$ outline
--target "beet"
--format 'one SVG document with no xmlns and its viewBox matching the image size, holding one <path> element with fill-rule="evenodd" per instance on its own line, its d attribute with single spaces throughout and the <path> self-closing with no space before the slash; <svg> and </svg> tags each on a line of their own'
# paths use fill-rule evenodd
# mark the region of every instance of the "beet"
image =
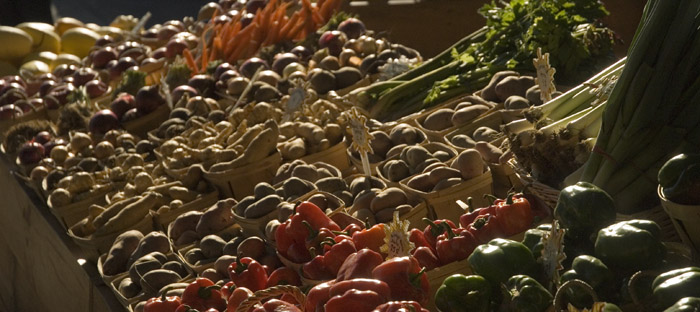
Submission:
<svg viewBox="0 0 700 312">
<path fill-rule="evenodd" d="M 89 131 L 94 134 L 103 135 L 110 130 L 115 129 L 119 127 L 119 120 L 116 114 L 115 114 L 110 110 L 105 109 L 97 112 L 92 116 L 89 122 Z"/>
</svg>

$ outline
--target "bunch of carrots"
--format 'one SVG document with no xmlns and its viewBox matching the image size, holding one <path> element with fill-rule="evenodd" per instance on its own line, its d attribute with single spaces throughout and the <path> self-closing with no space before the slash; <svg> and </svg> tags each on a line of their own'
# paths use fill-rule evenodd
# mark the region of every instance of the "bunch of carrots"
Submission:
<svg viewBox="0 0 700 312">
<path fill-rule="evenodd" d="M 257 54 L 262 47 L 272 45 L 287 40 L 302 40 L 328 22 L 335 12 L 339 10 L 343 0 L 320 0 L 314 4 L 307 0 L 301 0 L 302 7 L 291 15 L 287 17 L 287 9 L 295 2 L 288 2 L 280 3 L 280 0 L 271 0 L 264 8 L 255 13 L 255 17 L 251 23 L 244 27 L 241 22 L 242 13 L 224 24 L 213 25 L 213 17 L 210 25 L 214 32 L 212 39 L 208 44 L 204 44 L 197 61 L 190 51 L 184 49 L 183 54 L 189 67 L 193 73 L 200 73 L 204 71 L 209 61 L 219 59 L 230 63 L 234 63 L 241 59 L 247 59 Z M 198 62 L 202 66 L 197 66 Z"/>
</svg>

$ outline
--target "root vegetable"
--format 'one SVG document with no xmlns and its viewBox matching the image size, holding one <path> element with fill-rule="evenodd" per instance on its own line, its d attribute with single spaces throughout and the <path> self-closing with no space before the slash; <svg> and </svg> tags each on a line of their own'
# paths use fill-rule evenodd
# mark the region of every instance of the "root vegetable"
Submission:
<svg viewBox="0 0 700 312">
<path fill-rule="evenodd" d="M 139 200 L 139 197 L 132 197 L 113 203 L 108 207 L 100 214 L 93 220 L 93 225 L 95 228 L 99 228 L 103 226 L 107 221 L 115 216 L 123 209 L 127 206 L 132 204 Z"/>
<path fill-rule="evenodd" d="M 451 142 L 454 145 L 461 148 L 473 148 L 477 142 L 467 135 L 461 134 L 459 134 L 452 137 Z"/>
<path fill-rule="evenodd" d="M 517 76 L 509 76 L 500 81 L 495 87 L 495 91 L 499 101 L 502 102 L 512 95 L 525 96 L 528 89 L 534 85 L 535 85 L 535 81 L 533 77 L 525 76 L 515 77 Z"/>
<path fill-rule="evenodd" d="M 69 191 L 63 188 L 57 188 L 51 193 L 48 199 L 49 204 L 50 203 L 52 207 L 57 208 L 69 205 L 71 203 L 72 199 L 71 195 Z"/>
<path fill-rule="evenodd" d="M 430 192 L 430 190 L 435 186 L 431 183 L 430 182 L 430 178 L 429 173 L 422 173 L 411 178 L 406 184 L 410 188 L 424 192 Z"/>
<path fill-rule="evenodd" d="M 462 181 L 461 177 L 457 177 L 459 178 L 453 178 L 445 179 L 441 181 L 438 182 L 433 189 L 433 191 L 439 191 L 460 184 Z"/>
<path fill-rule="evenodd" d="M 410 175 L 410 171 L 408 165 L 402 160 L 390 160 L 383 166 L 383 175 L 391 181 L 396 182 L 402 180 Z"/>
<path fill-rule="evenodd" d="M 507 109 L 522 109 L 530 107 L 530 105 L 529 101 L 525 98 L 519 95 L 512 95 L 506 99 L 504 103 L 504 107 Z"/>
<path fill-rule="evenodd" d="M 515 77 L 519 76 L 519 73 L 514 71 L 500 71 L 502 72 L 495 73 L 492 77 L 489 83 L 481 92 L 481 96 L 484 100 L 489 101 L 500 101 L 498 96 L 496 92 L 496 88 L 497 84 L 501 82 L 504 79 L 511 76 L 515 76 Z"/>
<path fill-rule="evenodd" d="M 232 207 L 238 202 L 232 199 L 225 200 L 221 200 L 204 212 L 196 226 L 196 231 L 199 236 L 203 237 L 207 235 L 216 233 L 226 228 L 234 223 Z"/>
<path fill-rule="evenodd" d="M 170 242 L 168 238 L 163 232 L 153 231 L 142 237 L 139 242 L 137 247 L 130 256 L 128 264 L 129 266 L 133 263 L 138 259 L 145 255 L 150 254 L 154 252 L 159 252 L 163 254 L 169 253 L 171 251 Z"/>
<path fill-rule="evenodd" d="M 127 271 L 129 257 L 137 248 L 141 239 L 144 237 L 142 233 L 137 230 L 131 230 L 123 233 L 118 236 L 111 247 L 105 260 L 102 265 L 103 274 L 110 276 L 118 274 Z"/>
<path fill-rule="evenodd" d="M 487 142 L 477 142 L 474 147 L 481 155 L 484 161 L 495 164 L 499 163 L 499 159 L 503 156 L 503 151 L 499 148 Z"/>
<path fill-rule="evenodd" d="M 454 110 L 447 108 L 443 108 L 437 110 L 426 117 L 422 124 L 425 129 L 436 131 L 440 131 L 448 128 L 452 126 L 451 120 L 454 114 Z"/>
<path fill-rule="evenodd" d="M 199 244 L 199 248 L 201 249 L 203 254 L 205 258 L 210 259 L 214 258 L 215 259 L 222 255 L 223 249 L 226 243 L 222 238 L 217 235 L 212 234 L 207 236 L 203 237 Z"/>
<path fill-rule="evenodd" d="M 103 226 L 96 229 L 95 236 L 100 236 L 116 232 L 137 223 L 146 217 L 151 208 L 155 206 L 162 197 L 162 194 L 150 192 L 133 203 L 126 206 L 113 217 L 106 221 Z"/>
<path fill-rule="evenodd" d="M 180 200 L 183 202 L 190 202 L 197 198 L 198 194 L 198 193 L 194 191 L 190 191 L 190 190 L 184 187 L 179 186 L 175 186 L 168 189 L 168 193 L 173 199 Z"/>
<path fill-rule="evenodd" d="M 452 161 L 451 168 L 459 170 L 464 180 L 468 180 L 472 178 L 476 177 L 480 175 L 484 172 L 484 167 L 485 165 L 481 157 L 481 154 L 475 149 L 467 149 L 459 154 L 456 159 Z"/>
<path fill-rule="evenodd" d="M 429 173 L 429 180 L 431 184 L 436 185 L 440 182 L 452 178 L 461 178 L 461 173 L 459 170 L 447 167 L 441 167 L 433 169 Z"/>
<path fill-rule="evenodd" d="M 451 118 L 452 125 L 458 127 L 466 124 L 470 122 L 486 112 L 490 109 L 488 106 L 480 104 L 476 104 L 474 105 L 470 105 L 466 107 L 458 109 L 454 113 Z"/>
<path fill-rule="evenodd" d="M 245 218 L 256 219 L 262 217 L 274 211 L 277 207 L 282 201 L 282 198 L 275 194 L 271 194 L 249 206 L 245 209 L 244 214 Z"/>
<path fill-rule="evenodd" d="M 370 204 L 370 210 L 375 213 L 387 208 L 394 208 L 403 204 L 406 204 L 408 200 L 406 195 L 404 191 L 396 187 L 391 187 L 382 191 L 375 196 L 372 200 Z"/>
<path fill-rule="evenodd" d="M 488 142 L 492 141 L 496 139 L 500 136 L 499 132 L 493 129 L 483 126 L 485 127 L 480 127 L 475 130 L 472 136 L 475 141 L 484 141 Z"/>
<path fill-rule="evenodd" d="M 295 138 L 295 139 L 285 142 L 280 143 L 279 146 L 280 152 L 284 160 L 292 160 L 301 158 L 307 154 L 306 148 L 304 142 L 302 138 Z"/>
</svg>

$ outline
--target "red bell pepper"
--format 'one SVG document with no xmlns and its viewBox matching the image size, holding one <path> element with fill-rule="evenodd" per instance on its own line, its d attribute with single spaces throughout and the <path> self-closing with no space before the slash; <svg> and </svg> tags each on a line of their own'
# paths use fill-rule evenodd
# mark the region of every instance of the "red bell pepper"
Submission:
<svg viewBox="0 0 700 312">
<path fill-rule="evenodd" d="M 356 279 L 348 280 L 335 283 L 330 289 L 330 297 L 341 296 L 349 290 L 353 289 L 365 291 L 367 290 L 372 291 L 376 293 L 385 301 L 389 300 L 391 292 L 388 285 L 385 282 L 375 279 L 358 278 Z"/>
<path fill-rule="evenodd" d="M 342 295 L 331 297 L 325 305 L 325 312 L 343 312 L 347 311 L 360 312 L 370 312 L 386 301 L 382 296 L 371 290 L 364 290 L 350 289 Z"/>
<path fill-rule="evenodd" d="M 356 232 L 362 231 L 364 228 L 364 227 L 357 224 L 351 223 L 343 229 L 344 234 L 350 236 L 351 236 Z"/>
<path fill-rule="evenodd" d="M 376 308 L 373 312 L 429 312 L 429 310 L 425 309 L 418 303 L 414 301 L 392 301 L 381 305 Z"/>
<path fill-rule="evenodd" d="M 175 312 L 178 307 L 182 304 L 181 298 L 177 296 L 170 296 L 166 297 L 164 293 L 162 297 L 155 297 L 148 299 L 146 303 L 143 308 L 143 312 Z"/>
<path fill-rule="evenodd" d="M 231 294 L 228 298 L 226 312 L 235 312 L 241 303 L 246 299 L 254 295 L 252 291 L 247 288 L 243 287 L 238 287 L 233 290 Z"/>
<path fill-rule="evenodd" d="M 460 216 L 459 222 L 461 227 L 468 228 L 470 224 L 472 224 L 476 218 L 482 215 L 488 214 L 495 215 L 496 211 L 495 212 L 496 204 L 502 201 L 501 199 L 494 200 L 494 204 L 492 204 L 486 207 L 474 209 L 471 198 L 471 196 L 468 200 L 469 211 L 466 213 Z"/>
<path fill-rule="evenodd" d="M 301 282 L 299 274 L 294 270 L 290 268 L 282 266 L 273 271 L 268 278 L 265 288 L 267 288 L 279 285 L 288 285 L 301 286 Z"/>
<path fill-rule="evenodd" d="M 354 253 L 347 257 L 339 269 L 336 278 L 337 281 L 342 281 L 357 278 L 371 278 L 373 269 L 384 261 L 383 257 L 378 253 L 368 248 L 364 248 Z"/>
<path fill-rule="evenodd" d="M 361 250 L 359 249 L 368 248 L 376 252 L 381 253 L 380 249 L 382 245 L 384 245 L 385 232 L 384 231 L 384 224 L 380 223 L 375 225 L 369 229 L 365 229 L 361 231 L 353 233 L 352 238 L 355 244 L 356 249 Z"/>
<path fill-rule="evenodd" d="M 312 254 L 313 257 L 315 252 L 317 254 L 322 254 L 322 250 L 323 248 L 322 243 L 328 239 L 332 239 L 336 235 L 329 230 L 330 229 L 322 228 L 317 230 L 312 227 L 307 221 L 302 221 L 302 224 L 307 227 L 307 229 L 310 233 L 306 240 L 305 245 L 306 247 Z"/>
<path fill-rule="evenodd" d="M 263 304 L 262 306 L 257 308 L 252 311 L 254 312 L 303 312 L 299 308 L 292 304 L 278 299 L 271 299 Z"/>
<path fill-rule="evenodd" d="M 340 227 L 334 222 L 318 207 L 312 203 L 308 202 L 301 202 L 295 209 L 295 214 L 289 219 L 280 225 L 275 232 L 275 237 L 278 251 L 285 257 L 294 262 L 301 263 L 309 261 L 312 257 L 309 251 L 306 247 L 306 241 L 310 234 L 309 227 L 304 223 L 308 223 L 311 229 L 316 230 L 325 228 L 331 231 L 340 231 Z"/>
<path fill-rule="evenodd" d="M 372 273 L 373 278 L 378 279 L 387 283 L 391 290 L 392 300 L 403 300 L 416 301 L 422 304 L 427 304 L 429 297 L 429 283 L 424 268 L 421 268 L 417 260 L 412 257 L 397 257 L 388 260 L 376 267 Z"/>
<path fill-rule="evenodd" d="M 302 273 L 304 277 L 309 279 L 316 280 L 328 280 L 334 278 L 335 276 L 327 267 L 325 263 L 325 259 L 323 255 L 318 255 L 308 262 L 302 265 Z"/>
<path fill-rule="evenodd" d="M 534 214 L 528 200 L 521 194 L 509 194 L 506 200 L 498 203 L 495 208 L 498 223 L 503 234 L 508 237 L 528 230 L 531 226 L 534 219 Z"/>
<path fill-rule="evenodd" d="M 438 237 L 438 241 L 436 246 L 437 256 L 443 266 L 444 265 L 454 262 L 463 260 L 468 258 L 474 250 L 479 244 L 472 234 L 465 229 L 461 228 L 455 229 L 450 228 L 443 223 L 446 233 Z"/>
<path fill-rule="evenodd" d="M 489 213 L 478 216 L 473 223 L 469 225 L 466 229 L 473 235 L 480 244 L 484 244 L 490 241 L 495 238 L 503 236 L 498 219 L 496 216 Z"/>
<path fill-rule="evenodd" d="M 222 296 L 227 299 L 236 288 L 236 285 L 232 282 L 234 281 L 230 281 L 226 283 L 221 287 Z"/>
<path fill-rule="evenodd" d="M 324 263 L 329 272 L 333 274 L 331 278 L 336 276 L 338 274 L 339 270 L 343 263 L 349 256 L 357 251 L 354 242 L 350 239 L 343 239 L 343 240 L 332 245 L 329 250 L 324 256 Z"/>
<path fill-rule="evenodd" d="M 428 242 L 429 246 L 436 246 L 438 236 L 444 233 L 445 228 L 440 224 L 445 223 L 452 228 L 456 228 L 455 224 L 450 220 L 438 220 L 432 221 L 424 217 L 423 221 L 428 224 L 423 232 L 425 240 Z"/>
<path fill-rule="evenodd" d="M 183 292 L 182 297 L 182 305 L 185 305 L 197 310 L 204 311 L 210 308 L 214 308 L 221 311 L 226 310 L 226 301 L 223 297 L 219 286 L 215 285 L 210 279 L 200 277 L 188 285 Z"/>
<path fill-rule="evenodd" d="M 412 254 L 418 261 L 421 267 L 425 267 L 428 271 L 440 266 L 440 261 L 431 248 L 424 246 L 416 248 Z"/>
<path fill-rule="evenodd" d="M 415 248 L 423 247 L 427 247 L 432 250 L 434 249 L 434 246 L 431 246 L 429 242 L 426 239 L 424 235 L 423 231 L 414 228 L 409 231 L 409 241 L 413 243 L 415 246 Z"/>
<path fill-rule="evenodd" d="M 245 287 L 254 292 L 265 288 L 268 277 L 266 270 L 262 264 L 249 257 L 242 258 L 239 258 L 234 262 L 229 265 L 228 269 L 229 277 L 237 287 Z"/>
<path fill-rule="evenodd" d="M 330 290 L 336 281 L 332 280 L 327 282 L 322 283 L 315 286 L 310 289 L 307 295 L 306 300 L 304 307 L 304 312 L 323 312 L 325 303 L 330 299 Z"/>
</svg>

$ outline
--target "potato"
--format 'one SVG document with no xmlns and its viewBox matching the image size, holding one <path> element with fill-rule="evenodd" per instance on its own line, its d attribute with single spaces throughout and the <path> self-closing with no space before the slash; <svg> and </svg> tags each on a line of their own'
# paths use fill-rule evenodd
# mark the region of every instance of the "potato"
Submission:
<svg viewBox="0 0 700 312">
<path fill-rule="evenodd" d="M 265 232 L 265 239 L 269 242 L 275 243 L 275 234 L 277 230 L 277 229 L 281 224 L 278 219 L 274 219 L 272 220 L 271 220 L 266 224 L 264 234 Z"/>
<path fill-rule="evenodd" d="M 327 169 L 325 168 L 321 168 L 317 170 L 319 180 L 324 178 L 333 177 L 337 177 Z"/>
<path fill-rule="evenodd" d="M 179 281 L 183 278 L 180 275 L 173 271 L 162 269 L 157 269 L 147 272 L 142 278 L 141 282 L 141 286 L 145 293 L 148 294 L 153 295 L 157 294 L 159 290 L 168 285 Z"/>
<path fill-rule="evenodd" d="M 455 155 L 449 155 L 451 154 L 446 151 L 437 151 L 433 153 L 433 157 L 438 159 L 439 161 L 444 162 L 445 162 L 452 158 Z"/>
<path fill-rule="evenodd" d="M 294 211 L 294 204 L 286 202 L 282 202 L 277 206 L 278 214 L 278 221 L 279 219 L 282 223 L 283 222 L 290 218 Z"/>
<path fill-rule="evenodd" d="M 194 265 L 198 263 L 200 261 L 206 258 L 200 248 L 193 248 L 189 250 L 188 250 L 185 255 L 185 259 L 189 264 Z"/>
<path fill-rule="evenodd" d="M 284 182 L 283 187 L 285 196 L 288 200 L 297 198 L 315 189 L 315 186 L 310 182 L 300 179 L 296 177 L 292 177 Z"/>
<path fill-rule="evenodd" d="M 387 161 L 384 165 L 382 174 L 388 179 L 393 182 L 397 182 L 404 179 L 410 175 L 410 171 L 408 165 L 402 160 L 397 160 L 396 159 Z"/>
<path fill-rule="evenodd" d="M 234 210 L 235 214 L 242 217 L 245 213 L 245 211 L 249 206 L 253 204 L 257 201 L 255 197 L 253 196 L 245 196 L 234 208 Z"/>
<path fill-rule="evenodd" d="M 223 249 L 223 254 L 226 255 L 237 256 L 238 252 L 237 251 L 238 247 L 240 244 L 244 239 L 243 237 L 234 237 L 233 239 L 229 240 Z"/>
<path fill-rule="evenodd" d="M 193 230 L 188 230 L 181 234 L 178 239 L 174 242 L 176 246 L 180 246 L 192 243 L 198 240 L 201 237 Z"/>
<path fill-rule="evenodd" d="M 464 108 L 470 107 L 474 105 L 472 102 L 467 101 L 463 101 L 458 103 L 454 106 L 455 113 L 460 110 Z"/>
<path fill-rule="evenodd" d="M 429 180 L 431 184 L 436 185 L 441 181 L 451 178 L 461 178 L 461 173 L 459 170 L 448 167 L 440 167 L 433 170 L 429 172 Z"/>
<path fill-rule="evenodd" d="M 102 270 L 104 274 L 109 276 L 124 272 L 128 269 L 128 261 L 131 255 L 137 248 L 141 239 L 143 238 L 143 234 L 137 230 L 131 230 L 123 233 L 118 236 L 111 247 L 105 260 L 102 265 Z"/>
<path fill-rule="evenodd" d="M 468 180 L 472 178 L 476 177 L 480 175 L 484 172 L 484 163 L 479 152 L 475 149 L 467 149 L 459 154 L 456 158 L 451 165 L 451 168 L 459 170 L 464 180 Z"/>
<path fill-rule="evenodd" d="M 496 139 L 500 136 L 499 132 L 491 128 L 483 126 L 484 127 L 480 127 L 475 130 L 472 136 L 475 141 L 484 141 L 488 142 L 492 141 Z"/>
<path fill-rule="evenodd" d="M 406 162 L 409 167 L 414 168 L 425 161 L 427 159 L 431 157 L 431 153 L 428 150 L 421 146 L 410 146 L 402 151 L 400 158 Z"/>
<path fill-rule="evenodd" d="M 249 257 L 255 259 L 259 259 L 265 252 L 265 243 L 262 238 L 257 237 L 253 236 L 245 239 L 238 245 L 237 252 L 237 256 L 241 258 L 245 257 Z"/>
<path fill-rule="evenodd" d="M 490 143 L 486 142 L 477 142 L 474 148 L 481 154 L 483 160 L 489 163 L 499 163 L 499 159 L 503 156 L 503 151 Z"/>
<path fill-rule="evenodd" d="M 375 137 L 371 140 L 370 145 L 372 148 L 374 154 L 384 159 L 387 153 L 393 145 L 389 135 L 382 131 L 374 131 L 370 133 Z"/>
<path fill-rule="evenodd" d="M 331 173 L 331 176 L 341 177 L 341 175 L 338 169 L 332 165 L 329 164 L 325 162 L 317 161 L 312 164 L 310 164 L 319 170 L 324 169 Z"/>
<path fill-rule="evenodd" d="M 298 159 L 306 155 L 307 155 L 307 151 L 306 146 L 302 138 L 294 138 L 294 139 L 284 142 L 279 143 L 279 149 L 283 159 L 287 160 L 291 160 Z"/>
<path fill-rule="evenodd" d="M 333 123 L 327 123 L 323 128 L 325 133 L 325 137 L 329 140 L 329 142 L 333 145 L 340 143 L 343 139 L 343 130 L 340 126 L 340 125 Z"/>
<path fill-rule="evenodd" d="M 262 199 L 251 205 L 245 210 L 244 214 L 245 218 L 256 219 L 264 216 L 276 210 L 278 204 L 282 203 L 282 198 L 275 194 L 266 196 Z"/>
<path fill-rule="evenodd" d="M 467 124 L 486 112 L 490 109 L 488 106 L 480 104 L 475 104 L 459 109 L 455 111 L 451 118 L 452 125 L 456 127 Z"/>
<path fill-rule="evenodd" d="M 147 272 L 161 268 L 163 263 L 155 257 L 148 255 L 150 256 L 145 256 L 138 259 L 131 265 L 128 271 L 129 277 L 134 281 L 140 283 L 141 277 L 145 275 Z"/>
<path fill-rule="evenodd" d="M 127 299 L 135 297 L 141 292 L 141 288 L 139 284 L 135 283 L 131 278 L 127 277 L 123 279 L 119 283 L 118 287 L 118 291 Z"/>
<path fill-rule="evenodd" d="M 236 256 L 228 255 L 224 255 L 220 257 L 215 261 L 214 270 L 215 268 L 216 272 L 222 275 L 227 275 L 228 273 L 228 268 L 231 263 L 236 262 L 237 258 Z"/>
<path fill-rule="evenodd" d="M 377 213 L 382 210 L 386 208 L 394 208 L 402 204 L 406 204 L 408 200 L 406 195 L 404 191 L 396 187 L 391 187 L 382 191 L 375 196 L 372 200 L 370 204 L 370 210 L 375 213 Z"/>
<path fill-rule="evenodd" d="M 317 180 L 315 184 L 318 190 L 323 191 L 330 193 L 333 193 L 338 191 L 342 191 L 347 189 L 347 184 L 343 179 L 336 177 L 328 177 L 321 179 Z"/>
<path fill-rule="evenodd" d="M 442 162 L 435 162 L 425 167 L 421 173 L 429 173 L 433 170 L 437 168 L 443 167 L 447 167 L 447 164 Z"/>
<path fill-rule="evenodd" d="M 543 104 L 541 97 L 541 93 L 539 85 L 535 84 L 526 91 L 526 93 L 525 97 L 532 105 L 537 106 Z"/>
<path fill-rule="evenodd" d="M 376 221 L 375 216 L 370 209 L 361 209 L 354 212 L 353 212 L 352 216 L 370 225 L 372 225 L 376 224 Z"/>
<path fill-rule="evenodd" d="M 412 206 L 408 204 L 405 204 L 398 206 L 394 209 L 399 212 L 399 216 L 401 217 L 404 216 L 412 210 L 413 210 L 413 206 Z"/>
<path fill-rule="evenodd" d="M 351 193 L 348 191 L 339 191 L 332 193 L 332 194 L 337 197 L 344 202 L 346 207 L 347 207 L 351 206 L 353 202 L 353 198 Z"/>
<path fill-rule="evenodd" d="M 350 184 L 350 191 L 353 195 L 353 199 L 363 190 L 373 188 L 377 188 L 382 189 L 386 187 L 385 183 L 379 179 L 375 177 L 370 177 L 370 181 L 367 181 L 367 176 L 357 176 Z"/>
<path fill-rule="evenodd" d="M 429 174 L 427 173 L 422 173 L 411 178 L 406 184 L 410 188 L 424 192 L 430 192 L 430 191 L 434 186 L 430 181 Z"/>
<path fill-rule="evenodd" d="M 407 144 L 411 145 L 415 144 L 417 133 L 415 128 L 407 124 L 402 123 L 397 125 L 390 131 L 389 136 L 391 140 L 393 145 Z M 414 143 L 407 143 L 412 142 Z"/>
<path fill-rule="evenodd" d="M 173 271 L 177 273 L 182 277 L 184 277 L 188 275 L 188 273 L 186 269 L 183 264 L 178 261 L 170 261 L 165 263 L 164 263 L 162 267 L 164 269 Z"/>
<path fill-rule="evenodd" d="M 522 109 L 530 107 L 530 105 L 529 101 L 525 98 L 521 96 L 517 95 L 512 95 L 506 99 L 504 103 L 504 107 L 507 109 Z"/>
<path fill-rule="evenodd" d="M 407 144 L 403 143 L 405 144 L 401 144 L 393 146 L 387 153 L 386 156 L 386 158 L 390 158 L 394 156 L 395 155 L 400 155 L 403 149 L 406 148 Z"/>
<path fill-rule="evenodd" d="M 292 171 L 292 177 L 296 177 L 313 183 L 317 181 L 318 179 L 318 173 L 316 168 L 310 165 L 300 165 L 295 167 Z"/>
<path fill-rule="evenodd" d="M 153 252 L 159 252 L 165 254 L 170 252 L 171 250 L 170 242 L 168 238 L 165 234 L 161 232 L 153 231 L 144 236 L 139 242 L 137 249 L 132 253 L 129 259 L 129 265 L 144 255 L 149 254 Z"/>
<path fill-rule="evenodd" d="M 458 147 L 463 148 L 473 148 L 477 142 L 467 135 L 463 134 L 459 134 L 454 136 L 453 136 L 450 141 L 452 144 Z"/>
<path fill-rule="evenodd" d="M 321 210 L 325 211 L 330 206 L 329 201 L 329 199 L 323 194 L 315 194 L 307 199 L 307 202 L 308 201 L 319 207 Z"/>
<path fill-rule="evenodd" d="M 254 189 L 254 198 L 255 200 L 259 200 L 269 195 L 275 194 L 275 190 L 269 183 L 265 182 L 261 182 L 256 185 Z"/>
<path fill-rule="evenodd" d="M 206 278 L 210 280 L 215 283 L 223 279 L 223 276 L 217 272 L 214 268 L 209 268 L 205 270 L 200 274 L 201 277 Z"/>
<path fill-rule="evenodd" d="M 431 157 L 431 158 L 426 159 L 423 163 L 419 164 L 417 167 L 416 166 L 412 172 L 413 173 L 423 172 L 425 168 L 429 166 L 437 163 L 441 163 L 441 161 L 439 159 Z"/>
<path fill-rule="evenodd" d="M 370 209 L 371 203 L 380 191 L 380 189 L 374 189 L 361 191 L 356 197 L 352 205 L 351 211 L 357 211 L 363 209 Z"/>
<path fill-rule="evenodd" d="M 498 83 L 495 88 L 496 94 L 500 102 L 504 101 L 509 97 L 513 95 L 525 96 L 528 89 L 534 85 L 535 85 L 535 81 L 533 77 L 525 76 L 516 77 L 514 76 L 510 76 L 505 78 Z"/>
<path fill-rule="evenodd" d="M 452 126 L 451 120 L 454 113 L 454 110 L 447 108 L 443 108 L 437 110 L 426 117 L 422 124 L 425 129 L 436 131 L 440 131 L 448 128 Z"/>
<path fill-rule="evenodd" d="M 375 212 L 375 216 L 376 222 L 383 223 L 388 223 L 392 221 L 393 219 L 393 215 L 396 210 L 395 207 L 388 207 L 386 208 L 381 210 L 376 213 Z"/>
<path fill-rule="evenodd" d="M 489 83 L 485 88 L 481 90 L 481 96 L 484 100 L 489 101 L 500 101 L 500 100 L 496 92 L 496 87 L 499 82 L 508 77 L 514 76 L 517 77 L 519 76 L 519 73 L 514 71 L 501 71 L 493 75 Z"/>
<path fill-rule="evenodd" d="M 196 227 L 196 231 L 201 237 L 221 231 L 234 223 L 233 212 L 232 208 L 237 202 L 233 199 L 227 199 L 223 200 L 220 200 L 214 205 L 206 210 L 199 221 Z"/>
<path fill-rule="evenodd" d="M 222 255 L 222 251 L 226 243 L 222 238 L 214 234 L 203 237 L 199 244 L 199 248 L 201 249 L 203 254 L 205 258 L 209 259 L 213 258 L 217 258 Z"/>
<path fill-rule="evenodd" d="M 183 214 L 179 216 L 169 225 L 168 234 L 173 241 L 177 241 L 184 232 L 189 231 L 194 231 L 198 222 L 203 214 L 203 212 L 197 211 L 190 211 Z"/>
<path fill-rule="evenodd" d="M 432 191 L 439 191 L 459 184 L 464 181 L 459 177 L 457 178 L 451 178 L 442 180 L 438 182 L 435 186 Z"/>
</svg>

